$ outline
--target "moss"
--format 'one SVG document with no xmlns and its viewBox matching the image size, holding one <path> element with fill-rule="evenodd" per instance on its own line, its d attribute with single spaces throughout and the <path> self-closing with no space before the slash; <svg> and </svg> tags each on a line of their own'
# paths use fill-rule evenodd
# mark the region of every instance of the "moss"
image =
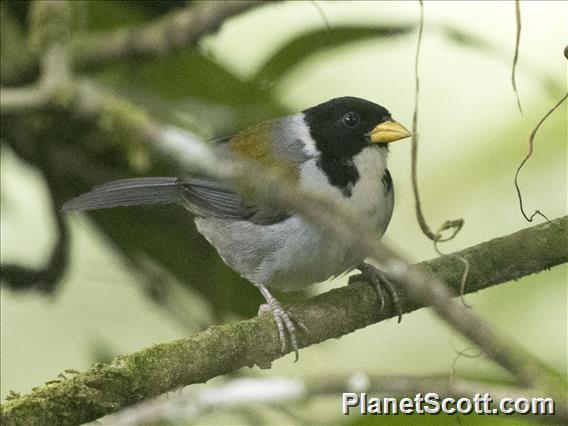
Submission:
<svg viewBox="0 0 568 426">
<path fill-rule="evenodd" d="M 8 393 L 7 397 L 6 395 L 6 400 L 11 400 L 16 399 L 21 397 L 21 394 L 12 390 L 11 389 Z"/>
</svg>

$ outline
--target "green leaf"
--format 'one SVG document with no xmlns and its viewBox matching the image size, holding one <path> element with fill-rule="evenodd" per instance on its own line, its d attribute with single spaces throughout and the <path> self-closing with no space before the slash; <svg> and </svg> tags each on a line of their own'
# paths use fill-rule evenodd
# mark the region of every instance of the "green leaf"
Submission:
<svg viewBox="0 0 568 426">
<path fill-rule="evenodd" d="M 314 30 L 303 34 L 289 42 L 268 59 L 254 77 L 255 81 L 272 81 L 280 78 L 301 62 L 315 54 L 323 51 L 337 48 L 352 43 L 376 39 L 393 38 L 410 32 L 416 27 L 412 24 L 397 24 L 393 25 L 355 26 L 342 26 L 332 27 L 328 30 L 324 29 Z"/>
<path fill-rule="evenodd" d="M 465 46 L 476 49 L 488 51 L 494 53 L 498 53 L 498 49 L 497 46 L 486 38 L 481 37 L 471 32 L 452 25 L 441 25 L 439 29 L 443 35 L 447 37 L 451 41 L 463 46 Z"/>
<path fill-rule="evenodd" d="M 127 62 L 106 67 L 103 71 L 96 74 L 97 79 L 117 92 L 127 96 L 139 105 L 143 105 L 159 120 L 186 127 L 199 134 L 208 138 L 237 131 L 256 123 L 290 113 L 276 99 L 271 91 L 264 90 L 256 83 L 242 80 L 197 48 L 189 48 L 163 58 L 139 61 L 134 58 Z M 178 119 L 183 116 L 183 120 Z"/>
<path fill-rule="evenodd" d="M 160 17 L 160 16 L 173 10 L 179 9 L 185 6 L 185 2 L 179 0 L 157 1 L 143 1 L 121 0 L 119 1 L 89 1 L 84 3 L 88 17 L 88 27 L 94 31 L 100 31 L 109 30 L 128 25 L 140 25 Z"/>
</svg>

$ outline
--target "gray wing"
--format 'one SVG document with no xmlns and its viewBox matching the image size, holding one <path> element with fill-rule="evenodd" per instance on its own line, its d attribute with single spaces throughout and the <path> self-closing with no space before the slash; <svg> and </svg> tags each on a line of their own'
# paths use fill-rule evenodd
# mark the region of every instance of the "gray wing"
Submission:
<svg viewBox="0 0 568 426">
<path fill-rule="evenodd" d="M 244 200 L 230 184 L 202 175 L 192 175 L 185 178 L 161 177 L 125 179 L 106 183 L 69 201 L 63 206 L 63 210 L 93 210 L 107 208 L 143 205 L 179 203 L 198 216 L 247 221 L 262 225 L 268 225 L 281 222 L 291 214 Z M 275 156 L 290 163 L 300 163 L 310 158 L 305 152 L 306 146 L 301 139 L 309 138 L 301 113 L 262 124 L 255 128 L 250 128 L 236 135 L 227 135 L 212 141 L 220 155 L 230 155 L 228 143 L 235 138 L 247 137 L 247 132 L 258 131 L 270 134 L 271 144 L 270 148 Z"/>
<path fill-rule="evenodd" d="M 198 216 L 247 221 L 257 224 L 266 225 L 276 223 L 285 219 L 289 215 L 266 208 L 261 208 L 253 203 L 246 203 L 228 183 L 220 182 L 209 177 L 198 175 L 194 175 L 184 178 L 160 177 L 125 179 L 114 181 L 95 187 L 90 191 L 64 203 L 63 210 L 82 211 L 141 205 L 164 204 L 182 204 L 190 211 Z"/>
<path fill-rule="evenodd" d="M 117 180 L 97 186 L 90 191 L 82 194 L 64 203 L 63 210 L 72 211 L 84 211 L 120 207 L 143 205 L 179 203 L 180 199 L 175 177 L 149 177 L 145 178 L 137 178 Z"/>
<path fill-rule="evenodd" d="M 177 184 L 183 200 L 182 203 L 188 210 L 197 215 L 203 217 L 211 217 L 234 220 L 247 221 L 261 225 L 268 225 L 280 222 L 289 217 L 289 213 L 286 213 L 265 207 L 261 207 L 255 203 L 245 201 L 234 189 L 229 183 L 222 182 L 203 175 L 194 175 L 192 176 L 178 179 Z"/>
</svg>

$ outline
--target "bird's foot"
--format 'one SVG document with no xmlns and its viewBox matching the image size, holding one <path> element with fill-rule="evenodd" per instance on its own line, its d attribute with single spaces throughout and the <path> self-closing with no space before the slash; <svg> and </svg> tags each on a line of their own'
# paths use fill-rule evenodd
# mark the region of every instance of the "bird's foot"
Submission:
<svg viewBox="0 0 568 426">
<path fill-rule="evenodd" d="M 400 323 L 402 319 L 402 310 L 399 297 L 395 287 L 385 272 L 367 263 L 362 262 L 357 268 L 362 274 L 351 277 L 350 282 L 357 281 L 362 279 L 371 284 L 375 291 L 381 312 L 384 308 L 385 304 L 385 298 L 383 292 L 384 289 L 389 295 L 398 318 L 398 323 Z"/>
<path fill-rule="evenodd" d="M 308 331 L 307 327 L 300 321 L 293 319 L 288 311 L 285 310 L 277 299 L 273 297 L 266 287 L 258 285 L 257 286 L 265 298 L 267 303 L 260 306 L 258 314 L 270 311 L 272 314 L 278 330 L 279 338 L 281 345 L 281 352 L 286 353 L 289 346 L 295 353 L 295 363 L 299 358 L 298 352 L 299 348 L 297 332 L 298 334 L 299 329 L 305 332 Z"/>
</svg>

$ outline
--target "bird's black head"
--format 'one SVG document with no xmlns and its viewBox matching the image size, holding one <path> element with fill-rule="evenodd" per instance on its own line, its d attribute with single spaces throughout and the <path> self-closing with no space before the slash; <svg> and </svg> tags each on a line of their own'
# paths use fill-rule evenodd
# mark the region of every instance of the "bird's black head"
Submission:
<svg viewBox="0 0 568 426">
<path fill-rule="evenodd" d="M 318 149 L 326 158 L 345 159 L 351 158 L 365 147 L 372 143 L 385 144 L 411 135 L 403 126 L 393 120 L 388 110 L 380 105 L 360 98 L 351 97 L 336 98 L 303 111 L 307 125 Z"/>
</svg>

